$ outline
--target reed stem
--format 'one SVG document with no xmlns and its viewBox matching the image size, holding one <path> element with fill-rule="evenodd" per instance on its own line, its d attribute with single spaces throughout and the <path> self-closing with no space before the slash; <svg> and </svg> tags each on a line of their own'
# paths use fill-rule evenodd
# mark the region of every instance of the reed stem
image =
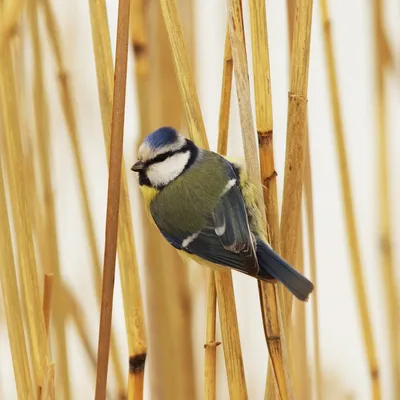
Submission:
<svg viewBox="0 0 400 400">
<path fill-rule="evenodd" d="M 115 80 L 113 100 L 113 108 L 111 128 L 109 173 L 105 241 L 104 261 L 102 295 L 99 334 L 95 400 L 106 400 L 106 393 L 108 366 L 110 340 L 112 316 L 113 294 L 115 274 L 115 268 L 117 245 L 121 177 L 125 112 L 128 47 L 129 30 L 130 0 L 119 0 L 115 71 Z"/>
<path fill-rule="evenodd" d="M 317 284 L 317 271 L 316 254 L 314 214 L 313 189 L 312 182 L 311 163 L 309 139 L 309 135 L 307 132 L 306 139 L 306 147 L 304 179 L 305 203 L 307 221 L 308 237 L 308 244 L 310 268 L 310 273 L 311 281 Z M 322 400 L 322 372 L 320 356 L 319 328 L 318 303 L 318 291 L 316 291 L 311 301 L 312 307 L 313 346 L 313 361 L 315 372 L 315 394 L 317 400 Z"/>
<path fill-rule="evenodd" d="M 325 0 L 320 0 L 321 14 L 321 22 L 323 27 L 324 39 L 324 44 L 328 74 L 333 118 L 341 181 L 343 202 L 352 269 L 356 295 L 358 303 L 363 335 L 364 343 L 371 382 L 372 399 L 381 399 L 381 394 L 379 370 L 374 341 L 371 320 L 369 314 L 367 299 L 365 288 L 364 277 L 354 211 L 350 178 L 344 135 L 344 131 L 340 105 L 335 65 L 334 60 L 333 46 L 327 4 Z"/>
<path fill-rule="evenodd" d="M 140 390 L 144 376 L 145 357 L 147 350 L 140 282 L 132 224 L 131 207 L 129 197 L 126 173 L 124 167 L 121 172 L 121 192 L 119 218 L 119 230 L 117 243 L 122 292 L 124 308 L 126 332 L 128 341 L 129 360 L 142 360 L 142 365 L 135 369 L 135 374 L 130 370 L 128 383 L 136 383 L 135 390 Z M 95 58 L 97 81 L 104 138 L 107 158 L 109 160 L 111 116 L 112 112 L 114 79 L 113 74 L 113 64 L 108 24 L 107 11 L 105 1 L 89 0 L 90 10 L 93 46 Z M 115 355 L 113 361 L 120 391 L 125 391 L 121 368 Z M 117 352 L 115 338 L 111 335 L 111 356 Z M 122 166 L 126 165 L 122 156 Z M 136 398 L 141 398 L 139 394 Z"/>
<path fill-rule="evenodd" d="M 310 47 L 313 0 L 297 0 L 294 17 L 292 54 L 291 58 L 290 89 L 288 99 L 288 115 L 284 181 L 280 227 L 281 241 L 281 256 L 291 265 L 296 265 L 296 245 L 301 208 L 304 162 L 304 149 L 307 119 L 307 101 Z M 285 327 L 290 323 L 293 298 L 292 294 L 280 285 L 280 289 L 284 300 L 284 311 L 283 315 Z"/>
<path fill-rule="evenodd" d="M 390 181 L 388 145 L 388 129 L 385 74 L 387 70 L 388 61 L 387 53 L 389 52 L 384 27 L 383 2 L 379 0 L 374 0 L 373 5 L 374 40 L 375 52 L 375 87 L 377 135 L 377 158 L 379 167 L 377 172 L 379 200 L 379 236 L 382 277 L 386 299 L 388 330 L 388 341 L 390 350 L 392 377 L 394 398 L 400 398 L 400 329 L 398 317 L 399 303 L 397 291 L 393 246 L 393 235 L 390 194 Z"/>
</svg>

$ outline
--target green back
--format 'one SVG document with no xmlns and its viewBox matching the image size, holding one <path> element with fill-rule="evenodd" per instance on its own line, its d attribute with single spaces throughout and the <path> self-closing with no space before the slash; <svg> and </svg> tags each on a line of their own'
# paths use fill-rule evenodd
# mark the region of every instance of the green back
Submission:
<svg viewBox="0 0 400 400">
<path fill-rule="evenodd" d="M 215 153 L 203 150 L 201 160 L 195 163 L 192 167 L 170 184 L 163 189 L 160 193 L 152 202 L 150 206 L 151 213 L 157 224 L 164 230 L 169 232 L 183 235 L 197 232 L 205 226 L 222 194 L 225 187 L 230 179 L 235 177 L 233 170 L 229 162 Z"/>
</svg>

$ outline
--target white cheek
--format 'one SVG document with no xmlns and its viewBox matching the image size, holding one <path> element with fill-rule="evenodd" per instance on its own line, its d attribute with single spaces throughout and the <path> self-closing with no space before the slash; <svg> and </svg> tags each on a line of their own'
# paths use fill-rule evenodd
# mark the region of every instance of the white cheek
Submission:
<svg viewBox="0 0 400 400">
<path fill-rule="evenodd" d="M 147 176 L 153 186 L 162 186 L 167 184 L 173 180 L 180 175 L 183 171 L 190 157 L 190 152 L 189 151 L 182 153 L 178 153 L 168 158 L 162 162 L 154 164 L 149 167 L 147 171 Z"/>
</svg>

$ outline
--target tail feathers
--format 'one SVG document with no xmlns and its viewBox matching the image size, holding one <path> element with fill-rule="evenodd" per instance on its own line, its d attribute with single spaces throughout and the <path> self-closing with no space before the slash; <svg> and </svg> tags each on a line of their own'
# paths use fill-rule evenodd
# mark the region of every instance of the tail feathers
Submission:
<svg viewBox="0 0 400 400">
<path fill-rule="evenodd" d="M 259 239 L 257 239 L 257 247 L 256 252 L 260 268 L 258 278 L 263 280 L 267 280 L 271 278 L 271 276 L 281 282 L 285 286 L 301 301 L 307 301 L 309 296 L 314 289 L 314 285 L 306 278 L 291 266 L 276 253 L 265 243 Z"/>
</svg>

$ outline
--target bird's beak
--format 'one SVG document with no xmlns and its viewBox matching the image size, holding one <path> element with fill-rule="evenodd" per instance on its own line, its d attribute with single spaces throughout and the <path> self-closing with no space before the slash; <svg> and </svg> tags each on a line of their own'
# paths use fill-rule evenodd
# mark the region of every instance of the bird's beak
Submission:
<svg viewBox="0 0 400 400">
<path fill-rule="evenodd" d="M 131 168 L 132 171 L 138 172 L 144 169 L 145 168 L 145 164 L 141 161 L 137 161 Z"/>
</svg>

